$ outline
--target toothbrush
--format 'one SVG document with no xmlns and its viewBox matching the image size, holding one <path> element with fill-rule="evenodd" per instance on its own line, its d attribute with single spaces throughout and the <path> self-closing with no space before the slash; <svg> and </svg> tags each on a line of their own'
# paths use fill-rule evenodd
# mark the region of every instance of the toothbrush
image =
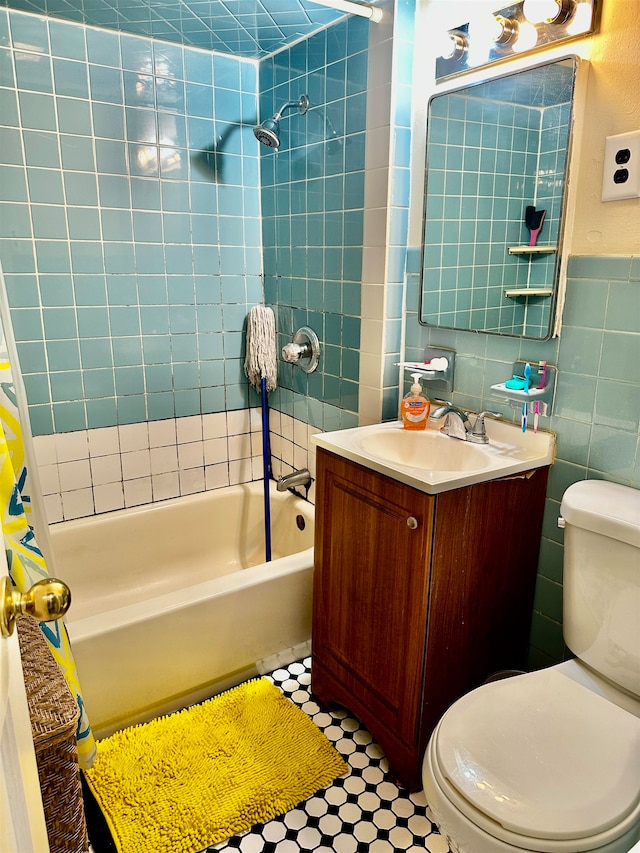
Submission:
<svg viewBox="0 0 640 853">
<path fill-rule="evenodd" d="M 547 362 L 541 360 L 539 374 L 540 372 L 540 378 L 538 387 L 541 391 L 545 386 Z M 537 433 L 538 429 L 539 415 L 540 405 L 538 400 L 535 404 L 534 415 L 534 433 Z"/>
<path fill-rule="evenodd" d="M 524 393 L 528 395 L 531 375 L 531 365 L 527 362 L 524 369 L 524 376 L 525 382 L 524 389 Z M 521 423 L 522 433 L 526 432 L 528 415 L 528 403 L 524 401 L 522 409 Z"/>
</svg>

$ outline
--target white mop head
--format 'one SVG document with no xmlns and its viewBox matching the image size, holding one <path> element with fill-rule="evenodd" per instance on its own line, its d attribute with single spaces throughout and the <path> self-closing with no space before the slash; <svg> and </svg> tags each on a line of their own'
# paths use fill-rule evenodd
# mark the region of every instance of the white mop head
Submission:
<svg viewBox="0 0 640 853">
<path fill-rule="evenodd" d="M 277 385 L 277 369 L 275 317 L 271 308 L 264 306 L 253 306 L 248 314 L 247 329 L 246 352 L 244 369 L 249 381 L 259 391 L 262 378 L 267 378 L 267 392 L 275 389 Z"/>
</svg>

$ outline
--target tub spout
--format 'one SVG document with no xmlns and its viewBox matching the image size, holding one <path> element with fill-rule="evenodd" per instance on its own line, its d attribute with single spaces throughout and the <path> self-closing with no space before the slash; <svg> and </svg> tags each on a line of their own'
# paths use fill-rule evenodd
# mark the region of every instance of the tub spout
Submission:
<svg viewBox="0 0 640 853">
<path fill-rule="evenodd" d="M 294 471 L 289 474 L 281 476 L 277 481 L 277 491 L 285 491 L 300 486 L 304 486 L 308 490 L 312 481 L 312 476 L 307 468 Z"/>
</svg>

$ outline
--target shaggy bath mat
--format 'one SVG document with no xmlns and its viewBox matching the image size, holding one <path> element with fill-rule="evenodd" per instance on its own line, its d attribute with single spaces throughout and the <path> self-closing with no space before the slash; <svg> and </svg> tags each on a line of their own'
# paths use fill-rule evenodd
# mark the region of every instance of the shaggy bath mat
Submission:
<svg viewBox="0 0 640 853">
<path fill-rule="evenodd" d="M 210 700 L 177 713 L 122 730 L 98 743 L 98 756 L 94 767 L 85 774 L 89 787 L 103 811 L 119 853 L 194 853 L 287 811 L 349 770 L 341 757 L 312 721 L 266 678 L 253 679 Z"/>
</svg>

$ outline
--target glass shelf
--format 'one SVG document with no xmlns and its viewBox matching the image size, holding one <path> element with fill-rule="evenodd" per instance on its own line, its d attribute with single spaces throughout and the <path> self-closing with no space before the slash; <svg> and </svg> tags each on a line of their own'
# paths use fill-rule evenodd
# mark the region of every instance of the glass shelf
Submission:
<svg viewBox="0 0 640 853">
<path fill-rule="evenodd" d="M 531 255 L 536 254 L 555 253 L 557 250 L 557 246 L 541 245 L 532 246 L 526 245 L 522 245 L 520 246 L 512 246 L 508 247 L 508 253 L 511 254 Z"/>
<path fill-rule="evenodd" d="M 524 298 L 535 297 L 545 297 L 553 295 L 553 289 L 549 288 L 523 288 L 517 289 L 509 289 L 504 291 L 505 297 L 512 298 L 516 298 L 520 297 Z"/>
</svg>

